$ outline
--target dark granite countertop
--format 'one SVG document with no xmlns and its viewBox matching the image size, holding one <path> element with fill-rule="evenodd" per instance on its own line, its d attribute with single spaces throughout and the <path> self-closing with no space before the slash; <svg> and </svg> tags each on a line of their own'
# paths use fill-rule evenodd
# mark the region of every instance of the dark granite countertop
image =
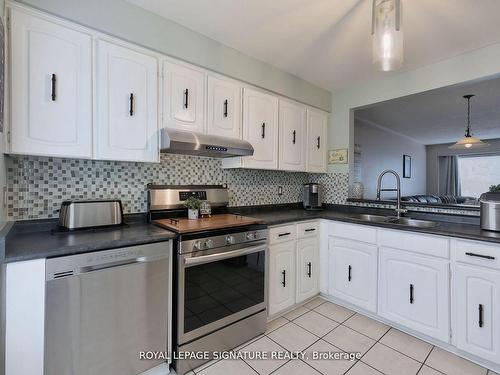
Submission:
<svg viewBox="0 0 500 375">
<path fill-rule="evenodd" d="M 450 236 L 460 238 L 500 243 L 500 232 L 495 232 L 480 230 L 479 217 L 464 216 L 447 214 L 421 213 L 413 212 L 405 216 L 418 219 L 430 220 L 439 222 L 438 226 L 430 228 L 422 228 L 386 223 L 367 222 L 356 217 L 356 215 L 362 213 L 375 214 L 387 216 L 394 216 L 393 210 L 343 205 L 331 205 L 322 210 L 312 211 L 305 211 L 297 205 L 281 205 L 283 206 L 253 207 L 238 208 L 233 211 L 264 220 L 270 226 L 284 224 L 297 221 L 303 221 L 317 219 L 326 219 L 380 227 L 438 235 Z"/>
<path fill-rule="evenodd" d="M 111 229 L 107 228 L 68 232 L 60 232 L 54 231 L 57 225 L 57 221 L 51 220 L 42 220 L 8 223 L 2 231 L 5 252 L 0 251 L 0 263 L 20 261 L 69 255 L 156 242 L 167 241 L 175 238 L 176 234 L 148 223 L 144 219 L 144 215 L 136 215 L 126 218 L 126 225 Z"/>
<path fill-rule="evenodd" d="M 57 222 L 53 220 L 43 220 L 9 223 L 0 231 L 0 263 L 61 256 L 170 240 L 175 238 L 176 234 L 146 222 L 143 215 L 132 215 L 127 218 L 127 225 L 113 229 L 105 229 L 68 232 L 54 232 Z M 429 234 L 449 236 L 460 238 L 500 243 L 500 232 L 481 231 L 478 217 L 441 214 L 419 213 L 413 211 L 408 217 L 438 221 L 439 226 L 431 228 L 421 228 L 385 223 L 366 222 L 355 216 L 360 213 L 376 214 L 389 216 L 393 214 L 393 210 L 342 205 L 329 205 L 324 210 L 306 211 L 298 204 L 286 205 L 262 206 L 231 208 L 232 212 L 261 219 L 270 226 L 316 219 L 325 219 Z"/>
</svg>

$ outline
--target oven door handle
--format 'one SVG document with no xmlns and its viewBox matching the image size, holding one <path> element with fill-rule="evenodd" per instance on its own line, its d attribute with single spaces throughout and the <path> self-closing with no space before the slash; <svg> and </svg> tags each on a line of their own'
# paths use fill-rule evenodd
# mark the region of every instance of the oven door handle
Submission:
<svg viewBox="0 0 500 375">
<path fill-rule="evenodd" d="M 232 251 L 207 255 L 196 257 L 192 257 L 184 258 L 184 264 L 186 267 L 213 262 L 230 258 L 246 255 L 263 251 L 265 251 L 267 246 L 266 244 L 262 244 L 262 245 L 243 248 Z"/>
</svg>

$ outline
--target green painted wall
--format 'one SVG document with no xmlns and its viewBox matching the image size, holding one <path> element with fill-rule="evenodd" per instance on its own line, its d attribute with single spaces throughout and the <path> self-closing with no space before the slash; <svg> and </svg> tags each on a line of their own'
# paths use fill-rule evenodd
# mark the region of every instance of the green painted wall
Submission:
<svg viewBox="0 0 500 375">
<path fill-rule="evenodd" d="M 26 4 L 64 18 L 160 52 L 275 92 L 288 97 L 325 110 L 331 111 L 331 93 L 291 74 L 285 72 L 271 65 L 246 55 L 198 33 L 122 0 L 15 0 L 20 3 Z"/>
</svg>

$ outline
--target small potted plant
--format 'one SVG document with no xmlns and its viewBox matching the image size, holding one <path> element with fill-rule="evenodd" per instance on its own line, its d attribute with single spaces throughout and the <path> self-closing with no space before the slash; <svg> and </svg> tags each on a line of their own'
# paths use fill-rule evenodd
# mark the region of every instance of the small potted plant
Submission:
<svg viewBox="0 0 500 375">
<path fill-rule="evenodd" d="M 198 217 L 199 209 L 201 205 L 201 201 L 198 198 L 194 197 L 190 197 L 184 202 L 184 206 L 188 209 L 188 219 L 193 219 L 191 220 L 198 219 Z"/>
<path fill-rule="evenodd" d="M 496 192 L 500 193 L 500 184 L 496 185 L 494 185 L 490 186 L 489 191 L 490 192 Z"/>
</svg>

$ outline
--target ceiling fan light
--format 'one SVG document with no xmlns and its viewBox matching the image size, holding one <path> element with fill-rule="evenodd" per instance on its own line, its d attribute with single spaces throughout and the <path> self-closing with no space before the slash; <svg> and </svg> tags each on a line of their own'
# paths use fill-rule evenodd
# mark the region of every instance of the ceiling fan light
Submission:
<svg viewBox="0 0 500 375">
<path fill-rule="evenodd" d="M 373 63 L 379 70 L 386 71 L 396 70 L 401 68 L 404 59 L 403 38 L 403 32 L 401 26 L 401 0 L 373 0 L 372 19 L 372 35 Z"/>
</svg>

